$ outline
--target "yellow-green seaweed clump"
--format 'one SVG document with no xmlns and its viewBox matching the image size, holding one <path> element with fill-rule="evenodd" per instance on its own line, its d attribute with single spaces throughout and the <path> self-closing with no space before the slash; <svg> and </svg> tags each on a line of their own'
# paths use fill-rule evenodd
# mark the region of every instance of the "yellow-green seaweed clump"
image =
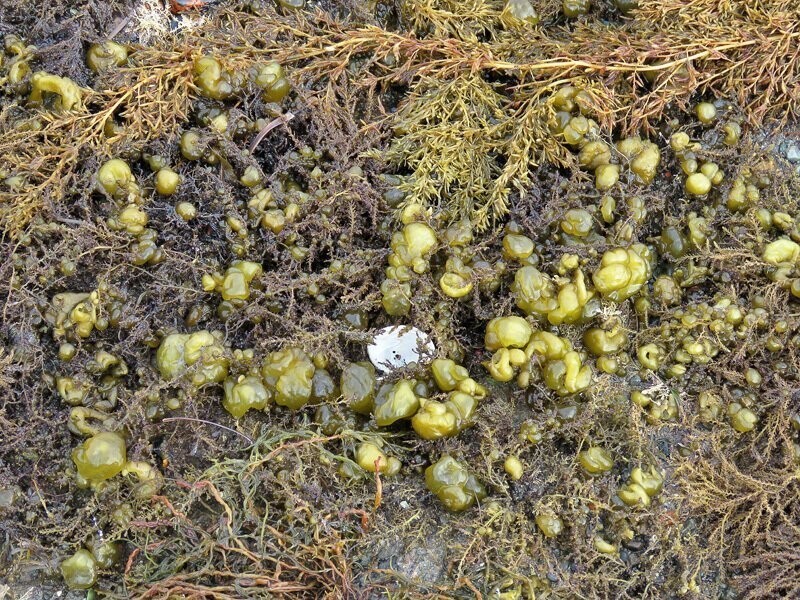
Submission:
<svg viewBox="0 0 800 600">
<path fill-rule="evenodd" d="M 532 327 L 524 318 L 516 316 L 507 316 L 505 317 L 497 317 L 489 321 L 486 327 L 484 342 L 487 350 L 493 351 L 502 348 L 524 348 L 530 339 L 532 332 Z"/>
<path fill-rule="evenodd" d="M 97 181 L 100 188 L 114 198 L 121 199 L 138 193 L 138 187 L 129 165 L 124 161 L 120 159 L 110 159 L 101 166 L 97 173 Z"/>
<path fill-rule="evenodd" d="M 596 363 L 598 369 L 606 373 L 615 373 L 625 363 L 629 360 L 627 355 L 622 352 L 628 345 L 629 338 L 628 333 L 624 330 L 619 322 L 615 322 L 606 328 L 596 327 L 590 328 L 584 332 L 583 343 L 586 349 L 597 358 Z"/>
<path fill-rule="evenodd" d="M 378 472 L 384 475 L 391 476 L 399 472 L 403 464 L 396 457 L 387 455 L 382 449 L 382 444 L 379 440 L 374 443 L 368 442 L 361 443 L 356 451 L 356 461 L 363 470 L 374 473 Z"/>
<path fill-rule="evenodd" d="M 494 380 L 500 382 L 506 382 L 510 381 L 517 375 L 518 369 L 527 364 L 529 359 L 523 350 L 516 348 L 511 349 L 505 348 L 500 348 L 492 355 L 491 359 L 482 363 Z"/>
<path fill-rule="evenodd" d="M 135 496 L 139 498 L 148 498 L 157 493 L 163 484 L 163 476 L 154 466 L 149 463 L 142 461 L 127 461 L 120 472 L 124 476 L 134 475 L 138 480 L 134 490 Z"/>
<path fill-rule="evenodd" d="M 614 462 L 610 453 L 604 448 L 597 446 L 593 446 L 585 450 L 580 452 L 578 456 L 579 463 L 586 473 L 593 475 L 599 475 L 609 471 L 613 468 Z"/>
<path fill-rule="evenodd" d="M 500 16 L 501 22 L 507 27 L 512 27 L 524 25 L 536 25 L 539 21 L 539 15 L 529 0 L 506 0 Z"/>
<path fill-rule="evenodd" d="M 223 406 L 234 418 L 241 418 L 249 409 L 258 410 L 264 410 L 271 399 L 271 393 L 264 385 L 260 378 L 251 375 L 235 378 L 227 378 L 223 384 L 224 395 Z"/>
<path fill-rule="evenodd" d="M 584 356 L 573 349 L 568 339 L 543 331 L 536 331 L 532 336 L 530 342 L 524 351 L 531 365 L 538 364 L 541 376 L 546 386 L 560 396 L 572 395 L 586 390 L 591 384 L 593 376 L 592 368 L 584 362 Z"/>
<path fill-rule="evenodd" d="M 89 48 L 86 54 L 86 63 L 90 70 L 97 74 L 116 66 L 121 66 L 127 63 L 128 57 L 128 48 L 113 41 L 108 40 L 103 42 L 92 44 Z"/>
<path fill-rule="evenodd" d="M 197 216 L 197 209 L 195 205 L 191 203 L 183 201 L 178 203 L 175 207 L 175 211 L 178 216 L 182 219 L 187 222 L 193 219 Z"/>
<path fill-rule="evenodd" d="M 792 266 L 796 265 L 800 256 L 800 245 L 794 241 L 786 238 L 783 238 L 773 241 L 766 245 L 762 255 L 763 260 L 771 265 L 780 266 Z"/>
<path fill-rule="evenodd" d="M 227 351 L 222 341 L 224 335 L 220 332 L 210 332 L 206 330 L 201 330 L 190 334 L 170 334 L 163 339 L 156 354 L 156 363 L 161 376 L 165 379 L 172 380 L 189 374 L 191 383 L 196 387 L 211 383 L 221 383 L 228 374 L 229 359 L 227 357 Z"/>
<path fill-rule="evenodd" d="M 421 438 L 431 440 L 454 436 L 470 424 L 477 407 L 477 402 L 474 397 L 463 392 L 452 391 L 447 401 L 441 402 L 430 400 L 420 399 L 420 407 L 411 420 L 413 429 Z"/>
<path fill-rule="evenodd" d="M 381 303 L 386 313 L 391 316 L 403 316 L 409 313 L 411 306 L 411 297 L 412 293 L 410 284 L 406 281 L 401 281 L 397 279 L 389 277 L 382 282 L 380 289 L 382 296 Z"/>
<path fill-rule="evenodd" d="M 223 68 L 222 64 L 215 58 L 211 56 L 203 56 L 196 59 L 194 65 L 194 80 L 195 84 L 199 89 L 202 95 L 215 100 L 224 100 L 232 96 L 238 89 L 240 85 L 239 78 L 233 73 Z"/>
<path fill-rule="evenodd" d="M 292 347 L 269 354 L 262 364 L 262 376 L 268 388 L 273 389 L 275 402 L 279 405 L 287 407 L 293 410 L 298 410 L 310 401 L 313 388 L 313 378 L 315 367 L 310 357 L 301 349 Z"/>
<path fill-rule="evenodd" d="M 173 170 L 168 167 L 165 167 L 158 170 L 155 177 L 155 188 L 158 194 L 165 196 L 171 196 L 176 192 L 181 182 L 181 176 Z"/>
<path fill-rule="evenodd" d="M 431 372 L 434 378 L 434 381 L 440 390 L 446 392 L 457 390 L 473 396 L 477 399 L 481 399 L 485 397 L 487 393 L 486 389 L 471 378 L 466 368 L 449 359 L 435 359 L 431 364 Z"/>
<path fill-rule="evenodd" d="M 651 269 L 649 260 L 650 252 L 646 247 L 640 244 L 634 244 L 630 249 L 618 248 L 606 251 L 603 255 L 600 265 L 593 275 L 593 280 L 596 288 L 601 294 L 605 298 L 615 302 L 622 302 L 637 293 L 647 281 L 650 275 Z"/>
<path fill-rule="evenodd" d="M 79 338 L 88 338 L 98 323 L 98 317 L 97 308 L 99 304 L 99 295 L 97 291 L 83 293 L 67 292 L 54 295 L 51 304 L 54 312 L 47 314 L 54 327 L 52 332 L 57 337 L 73 334 Z"/>
<path fill-rule="evenodd" d="M 561 518 L 551 510 L 545 510 L 536 514 L 535 521 L 537 526 L 544 536 L 550 538 L 556 537 L 564 530 L 564 524 Z"/>
<path fill-rule="evenodd" d="M 663 486 L 663 477 L 656 468 L 651 466 L 647 471 L 638 466 L 632 470 L 628 481 L 625 485 L 621 487 L 617 494 L 622 501 L 629 506 L 641 506 L 646 507 L 650 506 L 652 500 L 661 490 Z"/>
<path fill-rule="evenodd" d="M 438 358 L 431 362 L 431 371 L 437 386 L 444 391 L 452 391 L 463 381 L 469 378 L 469 373 L 466 368 L 456 363 L 452 360 Z"/>
<path fill-rule="evenodd" d="M 530 237 L 516 233 L 509 232 L 505 235 L 502 243 L 503 249 L 502 253 L 504 258 L 521 262 L 528 261 L 533 255 L 535 248 L 534 242 Z"/>
<path fill-rule="evenodd" d="M 111 220 L 110 225 L 115 229 L 120 229 L 124 230 L 128 233 L 135 235 L 142 235 L 148 222 L 148 215 L 138 205 L 131 203 L 120 210 L 115 219 Z"/>
<path fill-rule="evenodd" d="M 408 267 L 418 274 L 426 272 L 429 266 L 427 258 L 437 244 L 437 238 L 433 229 L 425 223 L 416 222 L 406 224 L 402 231 L 394 234 L 390 244 L 392 251 L 388 258 L 390 267 Z"/>
<path fill-rule="evenodd" d="M 386 279 L 381 283 L 382 303 L 385 311 L 392 316 L 404 316 L 410 312 L 412 292 L 411 283 L 413 275 L 425 273 L 430 267 L 429 260 L 438 243 L 435 230 L 425 223 L 415 220 L 429 213 L 420 204 L 409 204 L 402 210 L 401 219 L 404 225 L 402 230 L 394 233 L 390 241 L 391 252 L 388 257 L 388 266 L 385 271 Z M 440 281 L 440 286 L 445 293 L 454 297 L 463 297 L 472 290 L 471 269 L 462 262 L 448 261 L 446 272 Z"/>
<path fill-rule="evenodd" d="M 545 317 L 557 307 L 555 288 L 551 280 L 548 276 L 532 266 L 524 266 L 517 271 L 511 289 L 515 296 L 517 306 L 524 312 L 529 315 L 533 314 L 539 317 Z"/>
<path fill-rule="evenodd" d="M 581 269 L 576 269 L 574 276 L 573 281 L 561 285 L 557 294 L 555 307 L 547 313 L 547 321 L 553 325 L 568 324 L 576 324 L 583 320 L 584 308 L 594 295 L 593 291 L 588 290 L 585 284 L 585 279 Z"/>
<path fill-rule="evenodd" d="M 77 469 L 78 475 L 88 483 L 95 483 L 104 481 L 113 477 L 121 472 L 127 461 L 126 456 L 126 446 L 125 441 L 121 435 L 113 432 L 101 432 L 85 440 L 82 445 L 74 449 L 72 453 L 72 459 Z"/>
<path fill-rule="evenodd" d="M 637 350 L 637 357 L 641 365 L 645 368 L 656 372 L 660 368 L 665 356 L 665 352 L 660 346 L 654 343 L 650 343 L 639 347 Z"/>
<path fill-rule="evenodd" d="M 464 511 L 487 496 L 487 492 L 483 484 L 468 470 L 466 466 L 449 455 L 445 454 L 435 463 L 425 470 L 425 479 L 427 488 L 441 501 L 448 510 L 456 512 Z"/>
<path fill-rule="evenodd" d="M 439 284 L 441 289 L 444 294 L 451 298 L 457 299 L 467 296 L 472 290 L 474 286 L 472 279 L 473 273 L 473 269 L 464 263 L 462 259 L 455 256 L 453 256 L 447 259 L 445 266 L 445 271 L 439 279 Z"/>
<path fill-rule="evenodd" d="M 587 288 L 583 270 L 576 268 L 578 258 L 573 255 L 565 255 L 567 265 L 576 269 L 572 280 L 559 284 L 558 291 L 548 275 L 531 266 L 524 266 L 516 272 L 511 288 L 519 308 L 528 315 L 533 315 L 541 319 L 546 319 L 551 325 L 572 324 L 581 322 L 584 317 L 584 309 L 595 294 Z"/>
<path fill-rule="evenodd" d="M 352 410 L 357 413 L 367 415 L 373 411 L 376 388 L 376 377 L 374 365 L 367 362 L 349 363 L 342 371 L 340 379 L 340 385 L 342 396 Z"/>
<path fill-rule="evenodd" d="M 737 402 L 733 402 L 728 407 L 728 415 L 731 426 L 739 433 L 746 433 L 752 431 L 755 427 L 758 421 L 757 415 L 750 409 Z"/>
<path fill-rule="evenodd" d="M 600 356 L 618 353 L 627 345 L 628 339 L 628 334 L 620 326 L 616 326 L 608 330 L 597 327 L 590 328 L 584 332 L 583 339 L 584 344 L 591 353 L 596 356 Z"/>
<path fill-rule="evenodd" d="M 28 102 L 33 105 L 42 105 L 56 112 L 68 111 L 74 109 L 82 108 L 81 92 L 79 87 L 71 79 L 47 73 L 43 71 L 38 71 L 31 76 L 31 91 Z"/>
<path fill-rule="evenodd" d="M 228 301 L 235 300 L 244 301 L 249 300 L 252 282 L 262 274 L 263 270 L 260 264 L 250 261 L 238 260 L 231 263 L 224 275 L 217 273 L 203 276 L 203 287 L 205 291 L 218 291 L 224 300 Z"/>
<path fill-rule="evenodd" d="M 565 17 L 570 18 L 576 18 L 589 12 L 591 5 L 591 0 L 563 0 L 562 5 L 562 11 Z"/>
<path fill-rule="evenodd" d="M 393 384 L 385 384 L 379 389 L 375 399 L 373 413 L 377 425 L 383 427 L 388 426 L 399 420 L 412 418 L 417 412 L 420 406 L 420 400 L 414 390 L 414 384 L 412 380 L 403 379 Z"/>
<path fill-rule="evenodd" d="M 629 162 L 629 167 L 638 182 L 643 184 L 648 185 L 654 180 L 661 157 L 660 149 L 656 144 L 647 140 L 643 140 L 637 136 L 621 139 L 616 145 L 617 149 Z"/>
<path fill-rule="evenodd" d="M 272 61 L 268 63 L 254 67 L 251 71 L 251 76 L 255 85 L 263 90 L 262 95 L 263 99 L 267 102 L 279 102 L 288 95 L 291 87 L 283 68 L 278 62 Z"/>
<path fill-rule="evenodd" d="M 63 579 L 69 589 L 78 590 L 87 590 L 91 588 L 95 585 L 97 578 L 97 563 L 94 556 L 86 548 L 81 548 L 68 558 L 61 562 L 60 569 Z"/>
<path fill-rule="evenodd" d="M 63 401 L 71 406 L 80 406 L 86 398 L 92 386 L 87 382 L 78 380 L 72 377 L 60 376 L 56 378 L 56 388 Z"/>
<path fill-rule="evenodd" d="M 513 481 L 517 481 L 522 478 L 524 471 L 524 466 L 520 459 L 517 456 L 511 455 L 504 460 L 504 469 L 505 471 Z"/>
</svg>

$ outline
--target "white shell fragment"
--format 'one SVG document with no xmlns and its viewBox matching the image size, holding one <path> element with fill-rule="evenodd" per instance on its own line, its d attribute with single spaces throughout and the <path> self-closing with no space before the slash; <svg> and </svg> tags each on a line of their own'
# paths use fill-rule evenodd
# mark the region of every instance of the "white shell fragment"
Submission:
<svg viewBox="0 0 800 600">
<path fill-rule="evenodd" d="M 367 349 L 369 359 L 379 372 L 387 373 L 412 363 L 430 360 L 434 357 L 435 347 L 429 335 L 414 327 L 408 326 L 390 326 L 379 331 L 376 335 L 373 342 Z"/>
</svg>

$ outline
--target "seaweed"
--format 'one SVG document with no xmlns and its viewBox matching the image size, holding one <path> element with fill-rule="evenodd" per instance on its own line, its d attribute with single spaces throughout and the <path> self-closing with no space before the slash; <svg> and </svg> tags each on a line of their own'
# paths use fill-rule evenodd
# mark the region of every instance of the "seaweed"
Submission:
<svg viewBox="0 0 800 600">
<path fill-rule="evenodd" d="M 123 561 L 100 572 L 96 589 L 109 597 L 548 598 L 792 597 L 798 590 L 798 437 L 796 273 L 764 260 L 764 245 L 779 238 L 797 240 L 799 176 L 775 154 L 771 136 L 800 117 L 800 10 L 779 0 L 641 0 L 631 13 L 599 0 L 582 18 L 566 20 L 556 0 L 531 1 L 539 23 L 516 23 L 500 0 L 309 3 L 303 11 L 260 0 L 215 4 L 181 17 L 151 3 L 85 3 L 86 11 L 70 13 L 70 3 L 50 2 L 38 23 L 30 3 L 0 6 L 0 31 L 27 35 L 22 54 L 8 41 L 0 71 L 18 60 L 79 85 L 80 103 L 65 111 L 49 97 L 30 103 L 28 81 L 2 83 L 0 118 L 0 275 L 3 310 L 0 325 L 0 576 L 21 595 L 27 585 L 61 587 L 56 565 L 74 550 L 105 540 L 121 544 Z M 222 408 L 220 388 L 162 379 L 154 367 L 155 348 L 169 333 L 218 330 L 232 379 L 248 375 L 263 357 L 288 347 L 301 348 L 334 379 L 348 363 L 366 360 L 365 346 L 382 326 L 415 324 L 489 389 L 473 426 L 452 438 L 422 441 L 404 424 L 382 429 L 338 398 L 294 412 L 275 407 L 234 419 Z M 583 351 L 586 326 L 622 330 L 627 340 L 607 371 L 596 356 L 592 387 L 582 395 L 559 397 L 533 374 L 522 388 L 492 381 L 483 368 L 486 320 L 515 313 L 514 273 L 524 264 L 541 270 L 559 290 L 581 273 L 588 283 L 606 251 L 639 243 L 653 248 L 652 278 L 632 300 L 616 304 L 597 296 L 596 312 L 569 324 L 535 323 Z M 91 402 L 115 403 L 108 420 L 127 437 L 129 457 L 157 468 L 164 486 L 148 497 L 125 475 L 95 490 L 79 488 L 68 452 L 78 443 L 68 428 L 71 408 L 57 391 L 60 376 L 87 383 Z M 380 306 L 394 232 L 408 221 L 424 221 L 438 241 L 420 269 L 409 276 L 413 292 L 408 316 L 392 319 Z M 616 188 L 599 190 L 557 124 L 564 88 L 582 93 L 573 115 L 595 120 L 590 141 L 603 142 L 623 171 Z M 422 470 L 447 452 L 465 463 L 488 488 L 491 496 L 463 514 L 447 514 L 425 488 Z M 53 331 L 54 296 L 96 292 L 97 316 L 88 338 Z M 202 281 L 243 258 L 263 269 L 243 302 L 224 304 Z M 649 188 L 628 174 L 628 158 L 612 143 L 630 135 L 646 135 L 661 151 L 658 178 Z M 675 132 L 686 133 L 694 160 L 724 170 L 724 178 L 703 197 L 684 192 L 684 157 L 668 148 Z M 206 97 L 195 81 L 195 63 L 206 55 L 242 78 L 235 94 L 223 101 Z M 119 227 L 119 214 L 130 202 L 144 212 L 162 262 L 134 265 L 141 239 Z M 128 64 L 94 75 L 84 66 L 85 44 L 110 37 L 130 48 Z M 648 506 L 629 506 L 617 496 L 635 468 L 662 473 L 665 485 Z M 111 157 L 126 161 L 139 191 L 119 200 L 97 188 L 97 171 Z M 251 67 L 278 61 L 293 86 L 286 99 L 270 103 L 248 75 Z M 352 458 L 362 442 L 377 443 L 404 464 L 398 475 L 366 472 Z M 455 257 L 470 271 L 471 292 L 461 299 L 446 295 L 438 282 Z M 581 466 L 580 453 L 595 446 L 611 456 L 612 468 L 592 475 Z M 154 193 L 155 172 L 165 164 L 181 178 L 171 196 Z M 125 361 L 125 372 L 110 379 L 92 363 L 101 351 Z M 663 369 L 644 369 L 635 352 L 648 343 L 662 349 Z M 750 432 L 732 428 L 726 408 L 735 404 L 758 420 Z M 385 379 L 419 379 L 443 402 L 424 366 L 412 366 Z M 529 236 L 531 256 L 511 256 L 502 245 L 505 235 Z M 719 121 L 697 122 L 688 110 L 700 101 L 716 102 Z M 589 215 L 590 231 L 575 236 L 563 225 L 578 208 Z M 560 518 L 564 531 L 549 538 L 536 523 L 539 514 Z M 745 206 L 729 208 L 731 191 L 738 180 L 752 187 Z M 200 159 L 181 155 L 180 137 L 196 133 Z M 734 146 L 725 144 L 723 125 L 734 122 L 743 129 Z M 502 466 L 509 455 L 520 460 L 520 478 L 509 479 Z M 679 292 L 667 299 L 653 281 L 663 277 Z M 264 210 L 282 212 L 281 226 L 264 225 Z M 175 209 L 183 201 L 195 208 L 185 220 Z M 730 305 L 742 313 L 728 322 L 721 311 Z M 467 222 L 469 241 L 452 243 Z"/>
</svg>

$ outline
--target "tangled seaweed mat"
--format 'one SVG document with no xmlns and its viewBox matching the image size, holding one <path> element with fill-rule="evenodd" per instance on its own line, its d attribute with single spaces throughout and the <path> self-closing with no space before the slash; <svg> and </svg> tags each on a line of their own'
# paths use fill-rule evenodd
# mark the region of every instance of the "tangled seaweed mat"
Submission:
<svg viewBox="0 0 800 600">
<path fill-rule="evenodd" d="M 271 412 L 235 422 L 221 409 L 217 391 L 189 392 L 180 414 L 213 424 L 154 418 L 151 397 L 169 392 L 152 367 L 151 343 L 157 333 L 180 325 L 189 308 L 204 301 L 200 276 L 232 260 L 224 216 L 243 214 L 244 190 L 225 169 L 179 161 L 176 137 L 203 105 L 191 73 L 196 57 L 212 53 L 235 71 L 263 59 L 283 63 L 294 85 L 291 109 L 298 117 L 267 135 L 255 151 L 209 132 L 236 172 L 256 164 L 273 185 L 286 176 L 308 185 L 314 166 L 292 152 L 307 145 L 326 155 L 321 195 L 292 229 L 311 250 L 301 263 L 291 258 L 281 237 L 259 236 L 247 252 L 267 265 L 270 298 L 280 315 L 256 301 L 221 324 L 231 345 L 270 352 L 290 342 L 329 355 L 332 366 L 363 359 L 368 334 L 351 329 L 338 317 L 343 310 L 364 309 L 373 330 L 391 321 L 381 312 L 379 287 L 393 223 L 381 173 L 413 173 L 402 190 L 412 199 L 483 227 L 482 249 L 496 249 L 507 217 L 531 231 L 549 231 L 577 194 L 592 194 L 569 151 L 550 134 L 548 95 L 570 82 L 587 90 L 604 134 L 643 132 L 657 140 L 670 118 L 689 123 L 686 112 L 699 98 L 729 98 L 752 128 L 790 123 L 800 112 L 800 9 L 780 0 L 644 0 L 630 17 L 621 17 L 608 2 L 598 2 L 588 16 L 567 24 L 554 1 L 533 2 L 541 17 L 539 27 L 506 28 L 500 1 L 402 0 L 395 3 L 323 3 L 299 13 L 252 1 L 213 6 L 193 26 L 155 37 L 142 30 L 141 8 L 159 3 L 1 4 L 0 34 L 16 33 L 37 46 L 35 68 L 69 77 L 82 86 L 82 108 L 61 115 L 30 109 L 13 93 L 2 97 L 0 165 L 21 178 L 19 187 L 1 189 L 3 318 L 0 330 L 0 492 L 0 576 L 20 590 L 57 576 L 57 563 L 99 532 L 125 545 L 122 565 L 101 573 L 97 588 L 112 597 L 166 598 L 319 597 L 656 598 L 679 597 L 759 598 L 799 596 L 798 477 L 790 418 L 798 409 L 795 348 L 776 358 L 761 349 L 756 332 L 712 365 L 704 375 L 715 381 L 739 381 L 746 366 L 765 374 L 759 430 L 748 436 L 700 422 L 692 383 L 681 398 L 681 417 L 672 423 L 647 424 L 627 401 L 627 381 L 604 377 L 581 405 L 580 415 L 537 446 L 524 449 L 525 476 L 512 484 L 501 471 L 502 457 L 519 450 L 519 424 L 532 419 L 544 427 L 563 407 L 541 390 L 526 394 L 496 385 L 474 428 L 451 440 L 426 443 L 400 429 L 384 436 L 406 467 L 398 478 L 344 479 L 334 475 L 364 434 L 353 429 L 324 436 L 308 413 Z M 128 453 L 156 463 L 166 478 L 161 493 L 142 501 L 121 485 L 96 494 L 76 489 L 68 450 L 77 444 L 65 425 L 69 413 L 47 377 L 62 368 L 42 311 L 54 293 L 96 287 L 101 281 L 120 294 L 123 326 L 96 333 L 90 342 L 124 358 L 131 372 L 122 389 L 117 423 L 133 434 Z M 136 158 L 140 152 L 165 154 L 185 178 L 178 198 L 202 208 L 190 228 L 174 217 L 174 199 L 153 199 L 147 211 L 167 257 L 158 267 L 130 267 L 128 240 L 105 224 L 109 208 L 93 193 L 96 168 L 110 157 Z M 706 282 L 691 290 L 696 301 L 710 300 L 720 288 L 741 300 L 764 294 L 770 312 L 797 333 L 796 310 L 784 291 L 752 275 L 759 258 L 737 235 L 752 230 L 745 216 L 717 218 L 717 244 L 690 258 L 732 278 Z M 574 457 L 589 440 L 632 462 L 652 460 L 666 473 L 665 489 L 653 507 L 627 513 L 612 505 L 623 467 L 597 478 L 585 478 Z M 461 515 L 446 514 L 425 489 L 421 470 L 444 451 L 460 455 L 492 489 L 491 501 Z M 510 298 L 485 294 L 471 304 L 449 304 L 449 326 L 439 326 L 442 309 L 419 302 L 408 320 L 445 342 L 456 340 L 469 357 L 482 347 L 483 322 L 511 310 Z M 98 77 L 84 67 L 85 43 L 103 40 L 120 17 L 135 16 L 121 36 L 135 48 L 129 65 Z M 666 177 L 648 194 L 649 214 L 638 236 L 657 236 L 666 217 L 683 217 L 680 184 Z M 775 184 L 761 195 L 763 208 L 797 214 L 798 184 L 771 162 Z M 718 156 L 734 174 L 770 154 L 750 135 L 740 151 Z M 231 120 L 273 117 L 275 110 L 250 97 L 231 106 Z M 533 516 L 556 509 L 568 527 L 552 541 L 539 534 Z M 598 534 L 621 539 L 628 528 L 638 533 L 616 556 L 599 553 L 592 542 Z M 320 267 L 337 258 L 349 264 L 349 280 L 333 281 Z M 632 309 L 622 308 L 625 327 L 647 338 Z M 304 293 L 311 283 L 327 291 L 322 305 Z M 109 117 L 124 125 L 114 138 L 103 134 Z M 558 243 L 544 238 L 545 256 L 559 256 Z M 78 265 L 73 275 L 59 269 L 65 257 Z M 112 512 L 128 504 L 131 518 L 118 520 Z M 84 355 L 69 367 L 79 373 L 88 361 Z M 363 177 L 347 176 L 353 166 L 362 167 Z M 36 118 L 39 130 L 19 126 Z"/>
</svg>

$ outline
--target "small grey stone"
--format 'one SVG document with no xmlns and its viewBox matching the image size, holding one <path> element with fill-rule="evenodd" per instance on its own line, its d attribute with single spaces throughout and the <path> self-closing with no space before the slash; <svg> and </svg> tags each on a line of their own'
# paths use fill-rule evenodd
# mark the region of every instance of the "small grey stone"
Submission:
<svg viewBox="0 0 800 600">
<path fill-rule="evenodd" d="M 786 158 L 791 162 L 800 162 L 800 143 L 796 142 L 791 142 L 786 149 Z"/>
</svg>

